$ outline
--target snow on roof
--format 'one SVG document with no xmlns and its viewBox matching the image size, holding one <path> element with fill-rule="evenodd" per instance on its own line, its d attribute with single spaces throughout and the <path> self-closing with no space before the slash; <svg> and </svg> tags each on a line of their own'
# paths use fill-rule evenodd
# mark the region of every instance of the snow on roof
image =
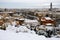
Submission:
<svg viewBox="0 0 60 40">
<path fill-rule="evenodd" d="M 4 17 L 0 15 L 0 19 L 2 19 Z"/>
<path fill-rule="evenodd" d="M 60 27 L 60 23 L 58 26 Z"/>
<path fill-rule="evenodd" d="M 46 20 L 53 20 L 49 17 L 45 17 Z"/>
<path fill-rule="evenodd" d="M 18 17 L 15 18 L 13 19 L 24 20 L 24 18 L 16 18 Z"/>
<path fill-rule="evenodd" d="M 50 17 L 42 17 L 41 21 L 52 20 L 53 21 Z"/>
<path fill-rule="evenodd" d="M 51 23 L 47 23 L 46 25 L 53 25 Z"/>
<path fill-rule="evenodd" d="M 34 23 L 39 21 L 35 20 L 32 20 L 26 19 L 28 20 L 23 21 L 29 23 Z"/>
<path fill-rule="evenodd" d="M 24 18 L 20 18 L 19 20 L 24 20 Z"/>
<path fill-rule="evenodd" d="M 6 19 L 10 19 L 10 17 L 6 17 Z"/>
<path fill-rule="evenodd" d="M 48 30 L 53 30 L 55 28 L 52 26 L 46 26 L 45 28 Z"/>
<path fill-rule="evenodd" d="M 0 12 L 1 13 L 15 13 L 13 12 Z"/>
<path fill-rule="evenodd" d="M 42 19 L 41 19 L 41 21 L 46 21 Z"/>
<path fill-rule="evenodd" d="M 45 25 L 40 25 L 39 28 L 44 29 L 45 29 Z"/>
<path fill-rule="evenodd" d="M 13 18 L 16 19 L 20 19 L 18 18 Z"/>
<path fill-rule="evenodd" d="M 0 17 L 1 20 L 3 18 L 1 17 Z"/>
</svg>

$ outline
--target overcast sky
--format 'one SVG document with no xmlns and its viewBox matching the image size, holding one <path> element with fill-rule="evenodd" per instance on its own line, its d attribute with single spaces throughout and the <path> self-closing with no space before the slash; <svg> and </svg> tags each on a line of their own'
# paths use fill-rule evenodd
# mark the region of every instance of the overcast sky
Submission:
<svg viewBox="0 0 60 40">
<path fill-rule="evenodd" d="M 58 8 L 60 8 L 60 0 L 0 0 L 0 8 L 49 8 L 50 3 L 52 2 L 53 3 L 53 7 Z"/>
</svg>

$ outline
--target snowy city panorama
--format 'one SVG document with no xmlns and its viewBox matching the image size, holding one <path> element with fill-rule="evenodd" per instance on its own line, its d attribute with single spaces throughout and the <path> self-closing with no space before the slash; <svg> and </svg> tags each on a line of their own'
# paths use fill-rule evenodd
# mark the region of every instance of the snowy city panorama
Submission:
<svg viewBox="0 0 60 40">
<path fill-rule="evenodd" d="M 35 0 L 19 0 L 21 1 L 17 0 L 16 1 L 14 0 L 0 0 L 0 40 L 60 40 L 60 1 L 58 0 L 39 0 L 41 1 Z"/>
</svg>

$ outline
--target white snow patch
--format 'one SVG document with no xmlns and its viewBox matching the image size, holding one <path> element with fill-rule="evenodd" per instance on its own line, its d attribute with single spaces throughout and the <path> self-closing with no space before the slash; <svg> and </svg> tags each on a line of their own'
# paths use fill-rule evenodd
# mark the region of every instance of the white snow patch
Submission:
<svg viewBox="0 0 60 40">
<path fill-rule="evenodd" d="M 28 19 L 24 21 L 29 23 L 30 21 L 30 23 L 39 22 L 36 20 L 28 20 Z"/>
<path fill-rule="evenodd" d="M 39 36 L 35 34 L 25 33 L 13 33 L 13 32 L 0 30 L 0 40 L 45 40 L 47 39 L 43 36 Z"/>
<path fill-rule="evenodd" d="M 48 26 L 44 27 L 48 30 L 52 30 L 51 31 L 55 28 L 52 26 Z"/>
<path fill-rule="evenodd" d="M 36 20 L 32 20 L 26 19 L 24 21 L 25 24 L 32 24 L 34 26 L 38 25 L 40 23 Z"/>
<path fill-rule="evenodd" d="M 52 23 L 48 23 L 45 25 L 52 25 Z"/>
<path fill-rule="evenodd" d="M 53 20 L 49 17 L 45 17 L 46 20 Z"/>
</svg>

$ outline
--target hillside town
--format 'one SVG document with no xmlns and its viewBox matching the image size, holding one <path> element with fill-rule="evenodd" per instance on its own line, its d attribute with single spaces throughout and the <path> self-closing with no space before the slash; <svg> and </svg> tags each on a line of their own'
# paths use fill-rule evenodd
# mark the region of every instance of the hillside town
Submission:
<svg viewBox="0 0 60 40">
<path fill-rule="evenodd" d="M 25 33 L 29 33 L 36 34 L 40 36 L 42 35 L 43 36 L 47 38 L 54 38 L 52 37 L 56 38 L 60 38 L 60 8 L 53 8 L 52 4 L 53 5 L 54 4 L 50 3 L 50 8 L 34 9 L 12 9 L 4 8 L 0 8 L 0 30 L 4 31 L 2 30 L 11 31 L 17 33 L 21 32 Z"/>
</svg>

